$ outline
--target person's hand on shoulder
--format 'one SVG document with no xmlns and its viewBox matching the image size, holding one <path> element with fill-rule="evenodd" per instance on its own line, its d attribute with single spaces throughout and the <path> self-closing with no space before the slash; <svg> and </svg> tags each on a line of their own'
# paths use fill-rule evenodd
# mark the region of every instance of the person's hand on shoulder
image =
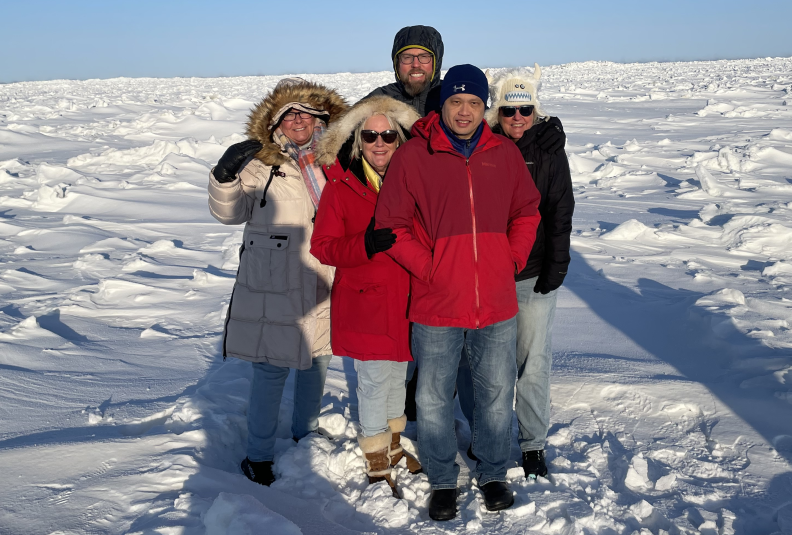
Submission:
<svg viewBox="0 0 792 535">
<path fill-rule="evenodd" d="M 225 152 L 212 172 L 214 177 L 218 182 L 223 183 L 231 182 L 236 179 L 236 175 L 245 161 L 262 149 L 263 145 L 258 140 L 251 139 L 232 145 Z"/>
<path fill-rule="evenodd" d="M 561 121 L 556 117 L 550 117 L 549 120 L 538 123 L 532 127 L 538 129 L 535 139 L 539 149 L 549 154 L 554 154 L 565 146 L 566 138 Z"/>
</svg>

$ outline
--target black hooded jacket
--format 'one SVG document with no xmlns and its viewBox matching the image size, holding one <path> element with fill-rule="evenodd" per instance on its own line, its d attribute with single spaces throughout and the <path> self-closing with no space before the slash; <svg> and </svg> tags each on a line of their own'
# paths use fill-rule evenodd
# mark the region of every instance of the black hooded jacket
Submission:
<svg viewBox="0 0 792 535">
<path fill-rule="evenodd" d="M 570 261 L 570 239 L 574 206 L 574 199 L 569 164 L 565 152 L 560 150 L 554 154 L 549 154 L 539 149 L 535 142 L 536 128 L 530 128 L 516 143 L 523 156 L 541 197 L 539 208 L 541 219 L 537 232 L 537 237 L 524 270 L 515 277 L 516 282 L 538 276 L 546 281 L 553 290 L 563 283 Z M 493 133 L 504 134 L 499 124 L 492 128 Z"/>
<path fill-rule="evenodd" d="M 440 33 L 432 27 L 419 25 L 404 28 L 397 33 L 395 37 L 391 56 L 396 77 L 396 82 L 374 89 L 366 98 L 376 95 L 385 95 L 405 103 L 417 110 L 420 115 L 424 116 L 433 111 L 440 111 L 441 70 L 444 47 Z M 407 93 L 404 86 L 398 76 L 398 54 L 405 49 L 414 47 L 425 48 L 434 55 L 434 73 L 429 85 L 420 94 L 412 96 Z"/>
</svg>

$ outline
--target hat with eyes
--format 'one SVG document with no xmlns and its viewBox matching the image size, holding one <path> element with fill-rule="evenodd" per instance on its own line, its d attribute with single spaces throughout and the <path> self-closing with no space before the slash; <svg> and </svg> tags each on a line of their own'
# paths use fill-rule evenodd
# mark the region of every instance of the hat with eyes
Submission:
<svg viewBox="0 0 792 535">
<path fill-rule="evenodd" d="M 493 125 L 497 123 L 498 108 L 504 106 L 517 106 L 532 105 L 536 107 L 537 116 L 544 116 L 538 97 L 538 91 L 540 86 L 541 68 L 535 63 L 533 73 L 526 68 L 503 71 L 494 76 L 489 78 L 490 100 L 491 104 L 486 117 L 488 124 Z"/>
</svg>

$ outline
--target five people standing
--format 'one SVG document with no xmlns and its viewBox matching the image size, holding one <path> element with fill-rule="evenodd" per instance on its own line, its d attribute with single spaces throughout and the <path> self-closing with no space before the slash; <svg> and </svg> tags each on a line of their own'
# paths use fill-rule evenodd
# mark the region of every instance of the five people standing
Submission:
<svg viewBox="0 0 792 535">
<path fill-rule="evenodd" d="M 549 417 L 550 332 L 558 289 L 567 271 L 573 202 L 560 121 L 543 117 L 537 98 L 539 68 L 532 77 L 522 71 L 499 76 L 490 86 L 483 72 L 469 64 L 452 67 L 441 82 L 442 38 L 431 26 L 404 27 L 395 37 L 392 58 L 397 82 L 377 89 L 350 109 L 334 91 L 299 79 L 284 79 L 252 113 L 247 132 L 251 140 L 230 147 L 210 177 L 210 210 L 224 224 L 246 223 L 239 270 L 226 325 L 223 354 L 255 362 L 248 421 L 248 455 L 241 465 L 246 477 L 266 485 L 273 481 L 274 438 L 283 385 L 291 367 L 297 369 L 292 433 L 296 441 L 315 429 L 330 352 L 356 359 L 361 445 L 370 483 L 385 480 L 399 497 L 390 469 L 406 454 L 399 442 L 405 427 L 405 378 L 409 361 L 417 361 L 418 460 L 407 457 L 410 472 L 425 470 L 432 488 L 428 515 L 438 521 L 456 516 L 457 475 L 453 404 L 455 385 L 472 432 L 471 456 L 476 460 L 475 476 L 488 510 L 510 508 L 514 499 L 505 482 L 511 439 L 511 420 L 515 382 L 520 443 L 526 475 L 547 475 L 543 452 Z"/>
</svg>

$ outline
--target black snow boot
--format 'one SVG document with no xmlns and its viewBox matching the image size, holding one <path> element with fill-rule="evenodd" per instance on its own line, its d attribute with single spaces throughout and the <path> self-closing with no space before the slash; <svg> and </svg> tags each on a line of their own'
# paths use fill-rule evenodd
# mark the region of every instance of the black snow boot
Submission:
<svg viewBox="0 0 792 535">
<path fill-rule="evenodd" d="M 445 521 L 453 519 L 456 515 L 456 509 L 457 489 L 434 489 L 431 494 L 429 506 L 429 515 L 433 520 L 440 521 Z"/>
<path fill-rule="evenodd" d="M 548 471 L 545 461 L 544 450 L 536 450 L 534 451 L 522 451 L 522 464 L 526 478 L 535 480 L 538 476 L 547 477 Z"/>
<path fill-rule="evenodd" d="M 273 461 L 253 462 L 246 458 L 241 462 L 241 468 L 244 475 L 253 482 L 266 486 L 270 486 L 275 481 L 275 477 L 273 471 Z"/>
<path fill-rule="evenodd" d="M 505 483 L 497 481 L 492 481 L 480 487 L 483 495 L 486 508 L 490 511 L 499 511 L 511 507 L 514 502 L 514 498 L 512 492 Z"/>
</svg>

